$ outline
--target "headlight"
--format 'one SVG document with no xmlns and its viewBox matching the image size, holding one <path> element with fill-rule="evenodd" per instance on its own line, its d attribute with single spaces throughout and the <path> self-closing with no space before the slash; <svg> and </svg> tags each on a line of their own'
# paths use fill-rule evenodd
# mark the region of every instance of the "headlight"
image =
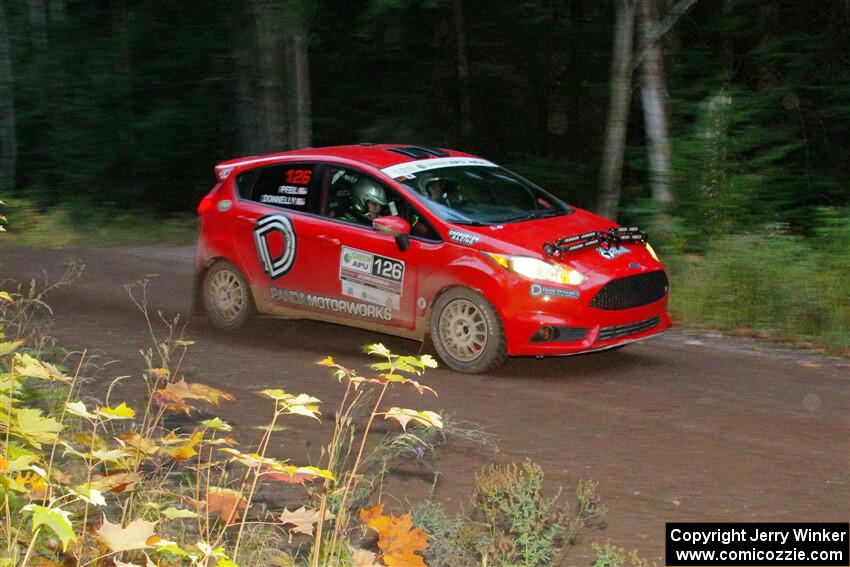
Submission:
<svg viewBox="0 0 850 567">
<path fill-rule="evenodd" d="M 547 281 L 562 284 L 577 286 L 585 282 L 588 278 L 578 271 L 562 265 L 554 264 L 530 257 L 504 255 L 492 253 L 485 253 L 500 265 L 530 280 Z"/>
<path fill-rule="evenodd" d="M 651 245 L 647 242 L 645 244 L 647 250 L 651 256 L 655 261 L 660 262 L 660 261 L 655 251 Z"/>
</svg>

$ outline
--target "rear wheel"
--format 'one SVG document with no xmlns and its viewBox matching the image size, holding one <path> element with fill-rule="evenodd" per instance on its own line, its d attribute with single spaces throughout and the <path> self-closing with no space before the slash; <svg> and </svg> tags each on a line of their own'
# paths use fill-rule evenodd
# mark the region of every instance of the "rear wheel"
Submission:
<svg viewBox="0 0 850 567">
<path fill-rule="evenodd" d="M 502 365 L 507 357 L 506 341 L 501 321 L 497 313 L 488 300 L 479 293 L 467 288 L 452 288 L 436 299 L 431 316 L 431 337 L 440 358 L 450 367 L 461 372 L 478 373 L 489 371 Z"/>
<path fill-rule="evenodd" d="M 233 264 L 225 260 L 218 260 L 206 273 L 203 282 L 203 299 L 205 310 L 214 326 L 223 330 L 235 330 L 242 326 L 250 316 L 253 310 L 253 306 L 249 288 L 243 277 Z"/>
</svg>

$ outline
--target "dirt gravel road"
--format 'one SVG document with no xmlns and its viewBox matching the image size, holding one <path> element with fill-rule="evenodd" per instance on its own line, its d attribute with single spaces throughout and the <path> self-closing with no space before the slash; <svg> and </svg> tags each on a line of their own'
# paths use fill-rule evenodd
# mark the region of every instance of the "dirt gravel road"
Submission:
<svg viewBox="0 0 850 567">
<path fill-rule="evenodd" d="M 463 443 L 452 443 L 441 452 L 436 468 L 441 473 L 433 494 L 454 511 L 465 505 L 475 472 L 486 462 L 537 461 L 546 472 L 547 488 L 574 487 L 578 479 L 594 479 L 609 510 L 607 529 L 586 535 L 567 562 L 571 565 L 589 565 L 590 541 L 611 541 L 662 562 L 665 521 L 847 521 L 850 517 L 850 368 L 848 361 L 764 347 L 718 336 L 676 330 L 656 339 L 615 352 L 559 359 L 513 359 L 491 375 L 468 376 L 441 369 L 428 373 L 424 381 L 440 393 L 438 398 L 406 393 L 393 394 L 390 404 L 444 411 L 479 425 L 497 438 L 498 451 Z M 146 326 L 123 287 L 148 276 L 149 305 L 166 313 L 187 312 L 192 274 L 193 247 L 147 247 L 70 250 L 0 249 L 0 279 L 26 280 L 47 271 L 55 280 L 67 260 L 76 259 L 86 264 L 83 278 L 49 297 L 56 317 L 52 334 L 67 348 L 100 352 L 116 361 L 101 378 L 128 375 L 117 395 L 132 402 L 139 391 L 140 349 L 150 344 Z M 418 343 L 330 325 L 300 321 L 259 320 L 235 337 L 215 332 L 201 319 L 189 321 L 188 335 L 196 341 L 186 364 L 192 379 L 231 391 L 238 400 L 221 406 L 219 416 L 237 425 L 245 443 L 257 435 L 251 428 L 265 422 L 271 408 L 256 392 L 270 386 L 321 397 L 329 414 L 341 398 L 341 387 L 313 362 L 330 353 L 347 365 L 363 367 L 366 362 L 358 347 L 380 340 L 399 353 L 418 352 Z M 300 420 L 284 433 L 275 452 L 296 462 L 316 461 L 327 428 Z M 431 466 L 423 462 L 394 477 L 387 486 L 401 509 L 432 491 Z"/>
</svg>

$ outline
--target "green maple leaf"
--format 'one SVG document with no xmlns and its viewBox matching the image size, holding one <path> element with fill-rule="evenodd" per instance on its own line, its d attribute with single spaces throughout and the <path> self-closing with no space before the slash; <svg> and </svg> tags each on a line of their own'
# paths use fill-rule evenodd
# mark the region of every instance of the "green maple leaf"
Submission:
<svg viewBox="0 0 850 567">
<path fill-rule="evenodd" d="M 226 422 L 217 417 L 205 420 L 201 422 L 205 426 L 211 429 L 218 431 L 223 431 L 228 432 L 232 430 L 232 426 Z"/>
<path fill-rule="evenodd" d="M 49 508 L 38 505 L 28 505 L 23 510 L 33 511 L 33 525 L 32 529 L 34 534 L 38 527 L 44 525 L 53 531 L 60 540 L 63 546 L 63 552 L 67 549 L 68 544 L 76 538 L 70 519 L 70 513 L 58 508 Z"/>
<path fill-rule="evenodd" d="M 21 339 L 20 340 L 6 341 L 0 342 L 0 356 L 4 356 L 13 352 L 23 344 L 24 344 L 25 340 Z"/>
<path fill-rule="evenodd" d="M 16 419 L 12 428 L 12 432 L 39 450 L 41 447 L 41 443 L 46 443 L 55 442 L 58 437 L 58 433 L 62 431 L 63 425 L 55 419 L 43 416 L 41 410 L 32 408 L 20 408 L 14 410 Z"/>
</svg>

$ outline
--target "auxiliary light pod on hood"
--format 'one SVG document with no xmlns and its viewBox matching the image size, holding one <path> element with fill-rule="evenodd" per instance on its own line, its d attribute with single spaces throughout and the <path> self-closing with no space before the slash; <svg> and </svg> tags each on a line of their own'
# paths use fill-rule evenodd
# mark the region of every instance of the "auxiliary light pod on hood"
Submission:
<svg viewBox="0 0 850 567">
<path fill-rule="evenodd" d="M 548 255 L 559 259 L 565 254 L 596 246 L 603 246 L 607 249 L 618 246 L 624 242 L 647 243 L 647 234 L 636 226 L 628 227 L 611 228 L 606 231 L 591 231 L 559 239 L 554 243 L 547 242 L 543 244 L 544 252 Z"/>
</svg>

